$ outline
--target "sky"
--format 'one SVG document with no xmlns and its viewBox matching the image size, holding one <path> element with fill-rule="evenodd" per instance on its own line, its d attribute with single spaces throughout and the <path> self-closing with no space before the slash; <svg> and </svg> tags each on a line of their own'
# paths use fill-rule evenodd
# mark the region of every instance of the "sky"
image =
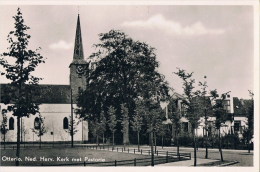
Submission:
<svg viewBox="0 0 260 172">
<path fill-rule="evenodd" d="M 182 93 L 182 81 L 172 72 L 177 72 L 177 68 L 185 69 L 188 72 L 194 72 L 193 78 L 197 81 L 203 81 L 203 77 L 207 75 L 208 90 L 217 89 L 219 93 L 231 91 L 231 96 L 242 98 L 249 98 L 248 94 L 248 90 L 253 90 L 254 82 L 254 47 L 253 30 L 254 26 L 253 19 L 253 7 L 244 5 L 231 6 L 209 5 L 205 6 L 201 5 L 171 5 L 137 6 L 131 5 L 117 6 L 113 5 L 107 6 L 77 6 L 73 5 L 61 6 L 46 6 L 42 5 L 38 6 L 20 6 L 26 24 L 32 28 L 27 32 L 32 36 L 29 46 L 32 50 L 41 46 L 41 53 L 46 59 L 46 63 L 40 65 L 34 75 L 44 78 L 40 84 L 69 84 L 69 65 L 72 61 L 78 11 L 80 13 L 81 27 L 85 59 L 95 51 L 92 45 L 99 42 L 98 38 L 98 33 L 105 33 L 113 29 L 120 30 L 124 32 L 133 39 L 148 43 L 152 47 L 156 48 L 157 59 L 160 65 L 158 71 L 163 74 L 171 87 L 178 93 Z M 14 19 L 11 17 L 16 14 L 17 6 L 0 6 L 0 21 L 5 21 L 0 24 L 0 53 L 7 51 L 6 49 L 9 45 L 6 39 L 9 32 L 14 29 Z M 5 83 L 10 82 L 1 76 L 1 83 Z"/>
</svg>

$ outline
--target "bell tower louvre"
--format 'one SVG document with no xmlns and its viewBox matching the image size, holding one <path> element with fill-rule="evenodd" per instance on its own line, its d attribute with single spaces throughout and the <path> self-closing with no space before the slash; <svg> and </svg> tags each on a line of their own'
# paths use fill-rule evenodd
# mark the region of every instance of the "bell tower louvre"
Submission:
<svg viewBox="0 0 260 172">
<path fill-rule="evenodd" d="M 84 60 L 84 56 L 82 38 L 80 22 L 80 18 L 79 14 L 78 14 L 76 30 L 75 41 L 74 47 L 73 60 L 69 67 L 70 69 L 70 86 L 72 90 L 73 103 L 75 103 L 76 100 L 79 92 L 81 90 L 85 90 L 86 88 L 86 73 L 88 66 L 88 65 L 87 61 Z"/>
</svg>

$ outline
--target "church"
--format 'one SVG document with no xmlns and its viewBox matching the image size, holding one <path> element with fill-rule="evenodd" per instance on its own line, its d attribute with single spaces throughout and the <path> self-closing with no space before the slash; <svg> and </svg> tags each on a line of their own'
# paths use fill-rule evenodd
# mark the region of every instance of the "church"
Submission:
<svg viewBox="0 0 260 172">
<path fill-rule="evenodd" d="M 74 111 L 76 107 L 76 99 L 78 94 L 80 90 L 84 90 L 86 87 L 86 77 L 84 77 L 87 71 L 89 63 L 84 60 L 84 56 L 80 23 L 80 18 L 78 14 L 77 22 L 75 40 L 73 59 L 69 67 L 70 69 L 70 85 L 44 85 L 46 84 L 39 85 L 38 90 L 41 96 L 36 98 L 37 102 L 41 104 L 39 106 L 41 115 L 44 119 L 44 126 L 46 131 L 41 138 L 42 142 L 69 142 L 71 138 L 69 130 L 69 126 L 72 114 L 75 121 L 74 127 L 77 131 L 74 136 L 74 141 L 79 143 L 83 143 L 88 141 L 88 122 L 78 119 Z M 1 116 L 0 123 L 2 123 L 2 114 L 6 112 L 7 120 L 7 128 L 8 130 L 5 136 L 5 142 L 17 142 L 17 121 L 16 117 L 12 115 L 12 112 L 6 111 L 2 109 L 8 109 L 8 105 L 9 104 L 5 105 L 2 98 L 8 91 L 8 84 L 0 84 L 0 96 L 1 94 L 0 102 Z M 39 115 L 30 115 L 30 118 L 24 117 L 21 120 L 21 142 L 38 142 L 40 139 L 37 134 L 33 132 L 33 129 L 37 129 L 39 122 Z M 3 142 L 3 134 L 1 134 L 0 142 Z"/>
</svg>

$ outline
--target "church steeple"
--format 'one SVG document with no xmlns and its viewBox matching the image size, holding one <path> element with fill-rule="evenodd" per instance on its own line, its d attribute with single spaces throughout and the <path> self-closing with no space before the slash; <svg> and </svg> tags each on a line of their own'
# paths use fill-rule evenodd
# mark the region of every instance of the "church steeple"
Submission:
<svg viewBox="0 0 260 172">
<path fill-rule="evenodd" d="M 73 59 L 84 59 L 83 47 L 82 38 L 81 31 L 80 22 L 80 18 L 78 13 L 77 23 L 76 32 L 75 40 L 74 51 Z"/>
<path fill-rule="evenodd" d="M 78 14 L 77 21 L 76 32 L 74 49 L 73 58 L 73 60 L 69 67 L 70 69 L 70 84 L 72 92 L 73 102 L 75 102 L 79 93 L 80 90 L 85 90 L 87 81 L 86 82 L 86 77 L 88 70 L 88 62 L 84 60 L 83 45 L 80 22 L 80 18 Z"/>
</svg>

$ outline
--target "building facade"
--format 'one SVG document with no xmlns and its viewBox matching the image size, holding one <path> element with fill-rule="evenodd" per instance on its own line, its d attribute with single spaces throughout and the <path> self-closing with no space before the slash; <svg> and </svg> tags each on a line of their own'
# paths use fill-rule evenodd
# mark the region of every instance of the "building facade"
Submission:
<svg viewBox="0 0 260 172">
<path fill-rule="evenodd" d="M 69 130 L 72 113 L 75 121 L 74 127 L 77 131 L 74 136 L 74 141 L 79 142 L 84 142 L 88 141 L 88 122 L 79 119 L 73 110 L 76 108 L 76 99 L 78 95 L 79 91 L 86 89 L 86 75 L 88 71 L 88 64 L 84 58 L 83 47 L 80 23 L 80 18 L 78 14 L 75 41 L 73 59 L 69 67 L 70 69 L 70 85 L 41 85 L 37 86 L 37 92 L 39 92 L 40 97 L 35 97 L 34 101 L 35 100 L 39 103 L 40 113 L 44 120 L 44 125 L 46 132 L 41 138 L 41 142 L 66 142 L 71 140 L 71 136 Z M 17 142 L 17 118 L 13 116 L 11 111 L 7 111 L 3 109 L 8 109 L 9 104 L 4 104 L 4 96 L 8 93 L 10 85 L 8 84 L 0 84 L 0 95 L 1 93 L 0 105 L 2 114 L 6 115 L 7 119 L 7 127 L 8 131 L 5 135 L 5 142 Z M 31 115 L 29 118 L 25 117 L 21 118 L 21 142 L 36 142 L 40 139 L 37 135 L 33 130 L 38 128 L 39 122 L 39 115 Z M 3 134 L 1 134 L 0 142 L 3 142 Z M 3 119 L 1 116 L 0 122 L 1 124 Z"/>
</svg>

